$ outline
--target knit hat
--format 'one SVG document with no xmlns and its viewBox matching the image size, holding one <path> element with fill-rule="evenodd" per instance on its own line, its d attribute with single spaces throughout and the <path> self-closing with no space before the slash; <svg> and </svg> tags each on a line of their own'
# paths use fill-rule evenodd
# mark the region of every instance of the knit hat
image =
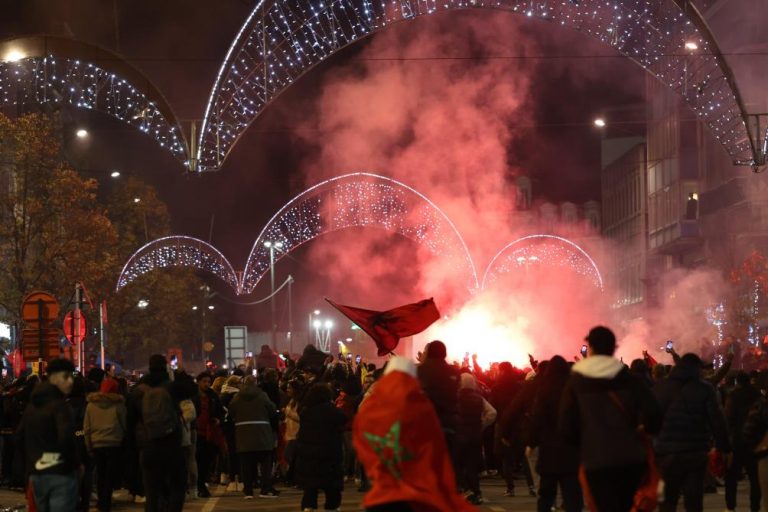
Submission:
<svg viewBox="0 0 768 512">
<path fill-rule="evenodd" d="M 372 489 L 364 496 L 363 507 L 368 508 L 404 501 L 413 512 L 443 511 L 460 512 L 477 511 L 456 490 L 456 480 L 446 442 L 434 407 L 422 390 L 418 380 L 407 370 L 408 366 L 394 357 L 387 367 L 387 372 L 372 389 L 370 396 L 362 403 L 353 424 L 353 444 L 359 458 L 373 484 Z"/>
<path fill-rule="evenodd" d="M 46 370 L 46 374 L 50 376 L 56 373 L 63 372 L 67 372 L 71 373 L 75 371 L 75 368 L 72 362 L 66 359 L 58 358 L 52 360 L 47 363 Z"/>
<path fill-rule="evenodd" d="M 149 372 L 155 372 L 166 371 L 167 367 L 167 361 L 164 355 L 159 354 L 155 354 L 149 357 Z"/>
<path fill-rule="evenodd" d="M 114 379 L 110 378 L 105 378 L 101 383 L 100 388 L 100 392 L 106 394 L 119 394 L 119 386 L 118 382 Z"/>
</svg>

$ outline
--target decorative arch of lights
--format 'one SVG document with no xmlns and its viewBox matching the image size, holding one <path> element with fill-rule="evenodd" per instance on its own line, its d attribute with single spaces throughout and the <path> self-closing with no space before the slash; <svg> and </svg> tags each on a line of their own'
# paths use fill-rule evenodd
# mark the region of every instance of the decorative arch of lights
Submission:
<svg viewBox="0 0 768 512">
<path fill-rule="evenodd" d="M 63 105 L 102 112 L 133 126 L 156 140 L 159 145 L 169 151 L 185 165 L 189 165 L 187 143 L 176 116 L 167 101 L 143 73 L 109 50 L 74 40 L 49 36 L 35 36 L 0 41 L 0 107 L 37 108 L 41 107 L 59 108 Z"/>
<path fill-rule="evenodd" d="M 431 200 L 411 187 L 392 179 L 368 173 L 361 172 L 336 177 L 313 186 L 292 199 L 271 218 L 254 243 L 243 272 L 240 276 L 221 252 L 202 240 L 185 236 L 168 236 L 148 243 L 133 254 L 122 269 L 116 287 L 118 291 L 145 274 L 154 270 L 176 267 L 194 268 L 215 275 L 231 286 L 237 295 L 250 294 L 271 266 L 270 251 L 265 242 L 273 244 L 275 262 L 296 248 L 322 235 L 348 228 L 361 227 L 379 228 L 402 236 L 423 245 L 434 255 L 446 258 L 458 276 L 465 280 L 468 290 L 474 292 L 478 286 L 476 271 L 467 246 L 454 224 Z"/>
<path fill-rule="evenodd" d="M 243 25 L 228 51 L 216 79 L 207 104 L 196 152 L 196 171 L 217 170 L 245 130 L 278 95 L 310 69 L 342 48 L 393 23 L 439 12 L 460 9 L 487 9 L 502 10 L 548 21 L 574 29 L 599 40 L 635 62 L 680 95 L 701 121 L 707 124 L 736 164 L 758 166 L 766 162 L 760 138 L 752 136 L 752 121 L 757 122 L 755 133 L 759 132 L 759 123 L 748 116 L 731 70 L 706 22 L 691 0 L 305 0 L 260 0 Z"/>
<path fill-rule="evenodd" d="M 192 268 L 215 275 L 232 287 L 235 293 L 239 292 L 239 279 L 231 264 L 223 254 L 210 244 L 195 238 L 184 236 L 169 236 L 154 240 L 143 246 L 132 255 L 126 263 L 119 276 L 116 288 L 118 292 L 123 288 L 145 274 L 154 270 L 177 267 Z"/>
<path fill-rule="evenodd" d="M 541 266 L 559 268 L 568 267 L 578 274 L 587 278 L 598 288 L 602 290 L 603 286 L 603 279 L 596 263 L 585 250 L 573 242 L 565 238 L 553 235 L 538 234 L 524 237 L 514 241 L 509 244 L 496 254 L 487 267 L 482 284 L 483 288 L 490 286 L 502 275 L 519 272 L 530 266 Z"/>
<path fill-rule="evenodd" d="M 265 246 L 265 242 L 282 243 L 282 249 L 274 251 L 276 260 L 305 243 L 324 234 L 348 228 L 361 227 L 375 227 L 397 234 L 423 245 L 433 254 L 447 259 L 457 276 L 465 280 L 468 290 L 475 291 L 478 283 L 474 265 L 466 244 L 452 221 L 428 198 L 414 189 L 398 181 L 374 174 L 359 172 L 333 178 L 311 187 L 288 202 L 266 225 L 254 243 L 243 273 L 241 288 L 242 293 L 251 293 L 259 281 L 270 268 L 270 249 Z"/>
</svg>

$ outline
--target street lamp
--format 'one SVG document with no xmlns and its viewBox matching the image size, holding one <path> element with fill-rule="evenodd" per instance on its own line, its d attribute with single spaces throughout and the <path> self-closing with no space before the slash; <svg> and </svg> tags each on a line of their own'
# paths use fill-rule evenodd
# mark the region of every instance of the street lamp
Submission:
<svg viewBox="0 0 768 512">
<path fill-rule="evenodd" d="M 197 311 L 198 310 L 198 306 L 193 306 L 192 309 L 193 311 Z"/>
<path fill-rule="evenodd" d="M 274 242 L 265 240 L 264 245 L 270 251 L 270 272 L 271 294 L 270 298 L 271 314 L 271 330 L 272 348 L 276 350 L 277 348 L 277 337 L 276 333 L 277 329 L 276 320 L 275 283 L 275 272 L 274 267 L 275 259 L 274 255 L 275 249 L 279 250 L 283 248 L 283 243 L 279 241 Z"/>
<path fill-rule="evenodd" d="M 599 128 L 603 128 L 606 126 L 606 122 L 605 119 L 601 118 L 596 118 L 594 121 L 594 125 Z"/>
<path fill-rule="evenodd" d="M 85 139 L 87 136 L 88 138 L 89 133 L 86 129 L 81 128 L 76 131 L 76 137 L 80 139 Z"/>
<path fill-rule="evenodd" d="M 116 170 L 114 170 L 111 174 L 110 176 L 115 179 L 120 177 L 121 175 L 120 171 Z"/>
<path fill-rule="evenodd" d="M 149 303 L 150 302 L 144 299 L 142 299 L 138 301 L 137 306 L 140 309 L 145 309 L 148 307 Z"/>
<path fill-rule="evenodd" d="M 318 319 L 313 320 L 312 324 L 315 329 L 315 344 L 320 351 L 327 352 L 330 350 L 330 344 L 331 332 L 333 325 L 333 321 L 329 319 L 324 320 Z"/>
<path fill-rule="evenodd" d="M 687 50 L 694 51 L 698 49 L 698 44 L 694 41 L 688 41 L 685 43 L 685 47 Z"/>
<path fill-rule="evenodd" d="M 215 308 L 215 306 L 213 305 L 209 305 L 208 308 L 210 310 L 214 310 Z"/>
<path fill-rule="evenodd" d="M 5 55 L 2 60 L 9 63 L 13 62 L 17 62 L 25 58 L 24 53 L 18 50 L 15 49 L 8 51 Z"/>
</svg>

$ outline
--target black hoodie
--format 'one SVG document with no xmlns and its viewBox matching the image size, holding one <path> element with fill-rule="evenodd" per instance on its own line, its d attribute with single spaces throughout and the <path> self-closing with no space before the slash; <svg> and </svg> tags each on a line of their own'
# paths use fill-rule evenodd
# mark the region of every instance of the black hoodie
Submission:
<svg viewBox="0 0 768 512">
<path fill-rule="evenodd" d="M 25 451 L 26 468 L 27 474 L 68 474 L 76 470 L 78 466 L 74 423 L 72 410 L 66 402 L 64 394 L 55 386 L 46 381 L 37 385 L 32 393 L 30 402 L 23 415 L 18 432 L 19 439 Z"/>
</svg>

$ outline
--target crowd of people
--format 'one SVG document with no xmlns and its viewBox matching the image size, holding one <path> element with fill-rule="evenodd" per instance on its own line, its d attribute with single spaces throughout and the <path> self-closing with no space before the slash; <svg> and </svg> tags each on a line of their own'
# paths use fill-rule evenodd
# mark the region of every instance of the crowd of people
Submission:
<svg viewBox="0 0 768 512">
<path fill-rule="evenodd" d="M 252 366 L 190 375 L 169 365 L 163 354 L 150 356 L 147 372 L 134 383 L 108 368 L 79 375 L 69 360 L 50 360 L 42 380 L 33 374 L 19 377 L 2 392 L 0 474 L 5 485 L 26 490 L 28 501 L 39 511 L 88 511 L 94 497 L 99 511 L 111 510 L 113 491 L 124 488 L 149 511 L 180 511 L 186 501 L 211 497 L 211 487 L 248 498 L 280 499 L 278 487 L 302 489 L 301 510 L 316 510 L 322 493 L 326 510 L 339 510 L 344 490 L 355 492 L 368 511 L 468 510 L 484 501 L 480 477 L 498 475 L 506 485 L 505 500 L 522 494 L 537 498 L 537 510 L 621 512 L 632 510 L 676 511 L 680 498 L 686 511 L 702 511 L 704 493 L 724 484 L 726 510 L 736 510 L 736 485 L 745 472 L 750 484 L 749 510 L 768 509 L 768 382 L 764 373 L 731 371 L 729 358 L 717 371 L 694 354 L 673 355 L 673 366 L 659 363 L 646 353 L 628 366 L 614 356 L 617 341 L 609 329 L 597 326 L 586 336 L 587 355 L 573 363 L 558 355 L 521 370 L 504 361 L 482 369 L 475 358 L 451 364 L 442 341 L 430 342 L 415 362 L 393 357 L 384 367 L 330 356 L 309 345 L 299 358 L 279 357 L 266 345 Z M 526 484 L 522 491 L 515 486 L 516 479 Z"/>
</svg>

